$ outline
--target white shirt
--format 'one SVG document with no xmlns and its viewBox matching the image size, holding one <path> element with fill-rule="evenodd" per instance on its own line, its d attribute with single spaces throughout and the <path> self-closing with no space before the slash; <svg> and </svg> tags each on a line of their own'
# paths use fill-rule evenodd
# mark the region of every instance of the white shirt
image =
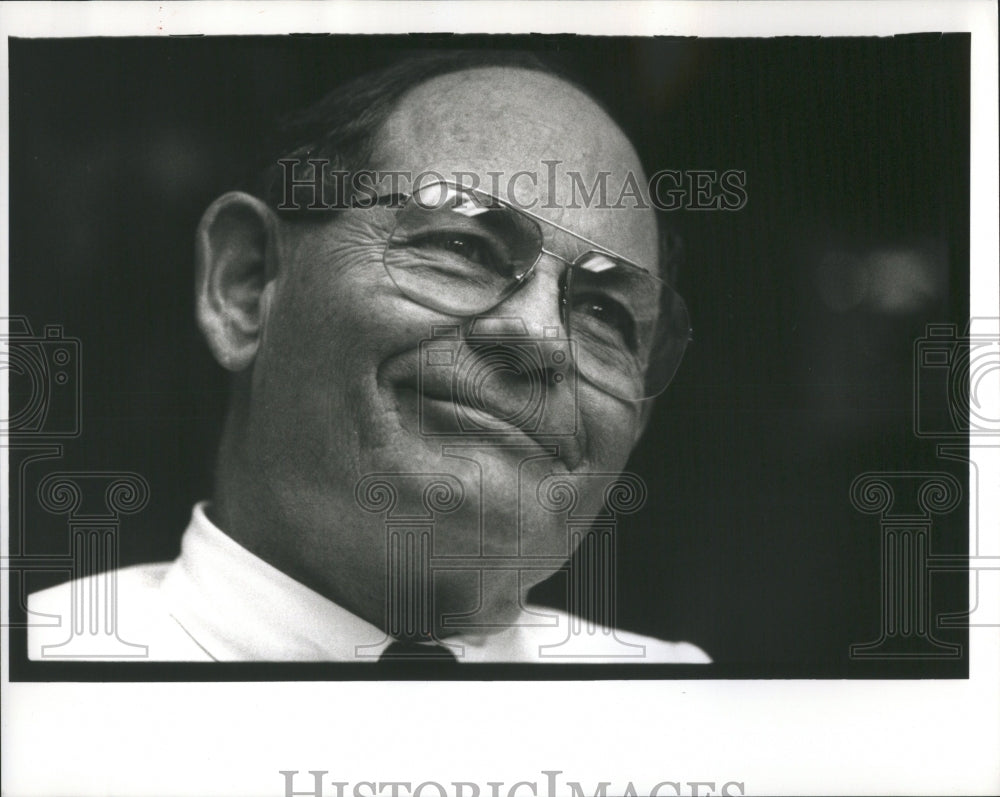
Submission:
<svg viewBox="0 0 1000 797">
<path fill-rule="evenodd" d="M 320 661 L 373 662 L 393 640 L 382 631 L 273 567 L 234 541 L 207 518 L 203 504 L 197 504 L 183 537 L 180 556 L 173 562 L 134 566 L 56 586 L 29 596 L 28 654 L 32 660 L 54 659 L 189 661 Z M 551 608 L 528 606 L 511 626 L 496 634 L 449 636 L 445 642 L 460 662 L 641 663 L 709 663 L 709 657 L 694 644 L 663 641 L 638 634 L 587 625 L 575 617 Z M 115 622 L 101 623 L 117 605 L 117 634 L 103 632 Z M 106 589 L 113 585 L 117 600 L 103 604 Z M 84 624 L 73 629 L 74 608 Z"/>
</svg>

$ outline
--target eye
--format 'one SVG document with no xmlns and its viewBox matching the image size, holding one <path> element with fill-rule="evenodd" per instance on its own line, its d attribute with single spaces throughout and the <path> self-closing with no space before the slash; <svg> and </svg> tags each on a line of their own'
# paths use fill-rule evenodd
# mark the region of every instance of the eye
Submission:
<svg viewBox="0 0 1000 797">
<path fill-rule="evenodd" d="M 458 232 L 441 231 L 426 233 L 410 240 L 409 245 L 429 253 L 437 252 L 456 258 L 463 264 L 496 272 L 502 272 L 507 265 L 505 256 L 492 241 L 479 235 Z"/>
<path fill-rule="evenodd" d="M 594 335 L 603 343 L 625 348 L 634 353 L 637 347 L 636 325 L 632 315 L 625 306 L 618 301 L 606 295 L 597 293 L 589 293 L 577 296 L 574 300 L 572 308 L 574 318 L 572 325 L 579 331 Z"/>
</svg>

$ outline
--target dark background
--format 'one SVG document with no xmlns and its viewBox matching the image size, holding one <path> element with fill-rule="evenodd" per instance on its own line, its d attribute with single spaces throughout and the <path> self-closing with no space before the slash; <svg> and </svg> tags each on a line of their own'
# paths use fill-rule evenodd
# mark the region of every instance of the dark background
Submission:
<svg viewBox="0 0 1000 797">
<path fill-rule="evenodd" d="M 193 324 L 192 233 L 205 206 L 239 181 L 273 119 L 318 97 L 339 80 L 382 64 L 409 48 L 479 46 L 538 49 L 575 70 L 620 119 L 650 170 L 667 169 L 745 170 L 748 204 L 738 212 L 679 210 L 666 215 L 685 241 L 686 263 L 677 285 L 691 308 L 696 338 L 629 467 L 652 485 L 646 509 L 620 526 L 618 616 L 622 627 L 700 644 L 718 662 L 754 673 L 849 677 L 874 671 L 848 658 L 849 644 L 874 641 L 880 630 L 880 538 L 878 517 L 855 511 L 847 494 L 853 478 L 864 471 L 945 470 L 966 481 L 966 468 L 937 456 L 934 442 L 914 436 L 914 347 L 929 322 L 964 324 L 968 314 L 969 36 L 936 34 L 879 39 L 639 40 L 580 37 L 328 37 L 10 40 L 10 308 L 36 329 L 55 323 L 82 343 L 83 432 L 65 443 L 59 469 L 136 471 L 151 483 L 150 506 L 121 525 L 121 564 L 173 558 L 193 503 L 209 494 L 213 455 L 225 407 L 227 378 L 211 359 Z M 23 510 L 28 554 L 66 551 L 66 521 L 25 499 Z M 934 522 L 932 553 L 961 553 L 967 548 L 967 503 Z M 966 574 L 933 576 L 932 615 L 966 607 Z M 922 374 L 922 387 L 943 397 L 947 386 L 941 374 Z M 925 662 L 919 675 L 954 675 L 955 664 Z M 27 583 L 32 590 L 66 577 L 36 572 Z M 538 589 L 538 600 L 557 600 L 563 588 L 556 582 Z M 962 632 L 934 630 L 943 641 L 963 642 Z"/>
</svg>

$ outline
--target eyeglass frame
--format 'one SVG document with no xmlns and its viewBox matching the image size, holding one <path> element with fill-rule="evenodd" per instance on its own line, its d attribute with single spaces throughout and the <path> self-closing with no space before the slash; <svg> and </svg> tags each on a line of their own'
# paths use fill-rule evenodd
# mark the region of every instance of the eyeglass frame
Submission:
<svg viewBox="0 0 1000 797">
<path fill-rule="evenodd" d="M 543 255 L 548 255 L 571 269 L 583 268 L 580 264 L 593 254 L 609 257 L 619 264 L 640 272 L 660 285 L 660 290 L 667 288 L 676 296 L 688 317 L 686 334 L 680 343 L 681 347 L 673 373 L 657 393 L 629 401 L 646 401 L 654 398 L 666 390 L 676 373 L 688 344 L 693 340 L 693 331 L 686 303 L 681 295 L 665 280 L 654 274 L 647 268 L 590 239 L 538 214 L 519 206 L 515 203 L 478 189 L 443 179 L 436 179 L 420 186 L 411 192 L 395 192 L 362 199 L 354 197 L 347 207 L 351 209 L 366 209 L 389 206 L 393 210 L 398 212 L 404 208 L 406 203 L 412 200 L 425 209 L 436 209 L 434 205 L 423 205 L 415 193 L 433 186 L 441 186 L 463 194 L 469 194 L 490 200 L 530 219 L 537 224 L 544 224 L 562 232 L 592 247 L 571 260 L 542 246 L 530 267 L 515 278 L 512 288 L 491 305 L 462 317 L 468 317 L 489 311 L 508 299 L 530 281 Z M 567 319 L 569 297 L 565 289 L 560 289 L 559 303 L 561 321 L 569 327 Z M 388 269 L 383 255 L 383 268 Z"/>
</svg>

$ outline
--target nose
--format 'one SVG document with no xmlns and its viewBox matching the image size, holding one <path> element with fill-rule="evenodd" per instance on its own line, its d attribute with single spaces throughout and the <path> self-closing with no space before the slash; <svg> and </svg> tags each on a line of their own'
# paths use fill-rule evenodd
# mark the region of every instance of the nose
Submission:
<svg viewBox="0 0 1000 797">
<path fill-rule="evenodd" d="M 559 438 L 557 453 L 572 471 L 581 461 L 583 427 L 577 421 L 576 362 L 561 316 L 561 280 L 566 266 L 557 258 L 544 254 L 529 278 L 510 296 L 487 313 L 473 319 L 464 343 L 472 355 L 466 383 L 491 413 L 506 420 L 528 434 L 547 440 Z"/>
<path fill-rule="evenodd" d="M 564 265 L 554 257 L 543 254 L 530 277 L 511 295 L 490 310 L 487 315 L 477 318 L 475 323 L 477 331 L 498 335 L 527 335 L 534 338 L 564 338 L 568 336 L 562 318 L 562 302 L 561 281 Z"/>
</svg>

